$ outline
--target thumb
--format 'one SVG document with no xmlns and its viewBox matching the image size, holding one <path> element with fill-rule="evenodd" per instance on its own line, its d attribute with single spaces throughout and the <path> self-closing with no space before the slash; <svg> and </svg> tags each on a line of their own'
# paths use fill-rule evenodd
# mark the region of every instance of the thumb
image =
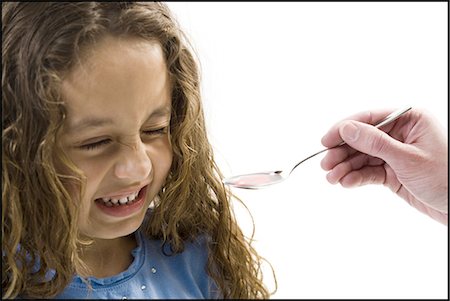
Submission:
<svg viewBox="0 0 450 301">
<path fill-rule="evenodd" d="M 350 147 L 374 157 L 381 158 L 389 164 L 395 163 L 400 158 L 404 157 L 406 153 L 405 146 L 403 143 L 391 137 L 384 132 L 371 125 L 355 121 L 344 121 L 339 129 L 340 136 Z"/>
</svg>

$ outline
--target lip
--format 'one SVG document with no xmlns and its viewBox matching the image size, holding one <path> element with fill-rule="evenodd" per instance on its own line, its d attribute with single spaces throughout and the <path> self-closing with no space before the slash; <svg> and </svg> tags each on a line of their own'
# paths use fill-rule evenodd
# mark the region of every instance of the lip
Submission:
<svg viewBox="0 0 450 301">
<path fill-rule="evenodd" d="M 140 189 L 138 194 L 136 198 L 133 203 L 124 205 L 115 206 L 107 207 L 101 199 L 96 199 L 95 202 L 96 206 L 104 213 L 110 216 L 117 217 L 125 217 L 133 214 L 141 210 L 145 203 L 148 185 L 146 185 Z M 131 190 L 131 192 L 135 192 L 137 189 L 135 190 Z"/>
</svg>

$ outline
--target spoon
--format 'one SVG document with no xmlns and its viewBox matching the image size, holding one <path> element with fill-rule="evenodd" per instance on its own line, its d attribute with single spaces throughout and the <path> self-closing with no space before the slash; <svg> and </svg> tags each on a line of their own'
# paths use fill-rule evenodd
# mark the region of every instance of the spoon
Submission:
<svg viewBox="0 0 450 301">
<path fill-rule="evenodd" d="M 224 179 L 222 182 L 227 185 L 239 188 L 250 189 L 257 189 L 265 187 L 271 185 L 279 183 L 287 179 L 294 169 L 307 160 L 321 153 L 330 149 L 338 147 L 346 144 L 345 142 L 341 142 L 341 143 L 335 146 L 330 148 L 326 148 L 318 152 L 313 154 L 296 164 L 289 172 L 280 170 L 275 171 L 261 172 L 239 175 Z M 407 107 L 400 109 L 393 112 L 380 121 L 374 126 L 377 128 L 388 124 L 392 122 L 411 109 L 411 107 Z"/>
</svg>

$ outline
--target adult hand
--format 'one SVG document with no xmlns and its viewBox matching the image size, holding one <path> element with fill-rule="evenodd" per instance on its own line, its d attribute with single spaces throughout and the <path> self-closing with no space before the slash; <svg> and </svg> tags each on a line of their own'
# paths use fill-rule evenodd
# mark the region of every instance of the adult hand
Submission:
<svg viewBox="0 0 450 301">
<path fill-rule="evenodd" d="M 412 109 L 395 121 L 378 129 L 371 125 L 379 121 L 394 110 L 368 111 L 351 116 L 331 127 L 322 139 L 322 144 L 326 147 L 332 147 L 337 145 L 342 141 L 346 141 L 346 145 L 329 150 L 321 162 L 321 167 L 328 172 L 327 179 L 332 184 L 340 183 L 344 187 L 353 187 L 368 184 L 383 184 L 420 211 L 428 215 L 446 225 L 448 224 L 448 143 L 442 127 L 430 114 L 424 110 Z"/>
</svg>

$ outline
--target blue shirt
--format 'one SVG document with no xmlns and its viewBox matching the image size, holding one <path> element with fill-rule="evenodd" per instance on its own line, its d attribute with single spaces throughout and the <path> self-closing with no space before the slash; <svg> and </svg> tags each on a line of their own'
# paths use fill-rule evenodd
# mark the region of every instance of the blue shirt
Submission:
<svg viewBox="0 0 450 301">
<path fill-rule="evenodd" d="M 102 278 L 88 277 L 93 290 L 90 290 L 78 275 L 73 280 L 57 298 L 62 299 L 145 299 L 153 298 L 158 299 L 167 299 L 176 298 L 181 299 L 222 298 L 216 283 L 206 274 L 206 266 L 208 251 L 206 238 L 202 236 L 192 242 L 185 242 L 184 252 L 170 256 L 165 255 L 162 250 L 162 241 L 148 239 L 139 230 L 135 233 L 138 246 L 132 251 L 133 261 L 126 271 L 112 277 Z"/>
</svg>

